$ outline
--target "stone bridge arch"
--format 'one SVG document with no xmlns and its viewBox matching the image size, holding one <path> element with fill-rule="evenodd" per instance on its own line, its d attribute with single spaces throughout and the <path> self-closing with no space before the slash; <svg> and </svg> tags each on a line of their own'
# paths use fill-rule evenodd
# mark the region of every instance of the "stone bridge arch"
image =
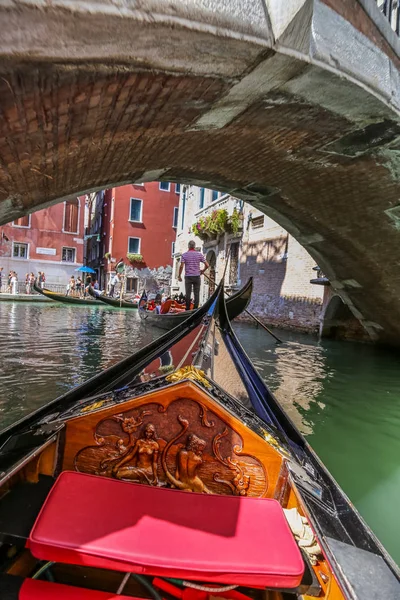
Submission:
<svg viewBox="0 0 400 600">
<path fill-rule="evenodd" d="M 162 2 L 158 0 L 94 0 L 84 3 L 67 0 L 9 0 L 1 4 L 0 75 L 0 223 L 4 223 L 32 211 L 78 194 L 128 182 L 160 179 L 197 184 L 226 191 L 251 203 L 280 223 L 304 245 L 330 279 L 332 285 L 374 339 L 398 344 L 400 329 L 400 276 L 397 255 L 400 215 L 400 136 L 399 41 L 375 6 L 365 0 L 241 0 L 201 0 Z"/>
</svg>

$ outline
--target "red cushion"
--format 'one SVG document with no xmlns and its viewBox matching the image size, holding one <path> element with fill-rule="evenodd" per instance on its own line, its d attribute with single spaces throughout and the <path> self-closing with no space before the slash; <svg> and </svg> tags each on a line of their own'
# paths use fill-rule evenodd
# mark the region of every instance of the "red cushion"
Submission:
<svg viewBox="0 0 400 600">
<path fill-rule="evenodd" d="M 21 600 L 132 600 L 131 596 L 118 595 L 115 593 L 90 590 L 72 586 L 47 582 L 39 580 L 26 579 L 20 589 L 18 599 Z"/>
<path fill-rule="evenodd" d="M 289 528 L 280 505 L 276 500 L 190 493 L 136 484 L 72 472 L 64 472 L 60 476 L 51 491 L 31 532 L 29 543 L 33 555 L 40 559 L 160 576 L 252 586 L 294 588 L 300 583 L 304 568 L 303 560 Z"/>
</svg>

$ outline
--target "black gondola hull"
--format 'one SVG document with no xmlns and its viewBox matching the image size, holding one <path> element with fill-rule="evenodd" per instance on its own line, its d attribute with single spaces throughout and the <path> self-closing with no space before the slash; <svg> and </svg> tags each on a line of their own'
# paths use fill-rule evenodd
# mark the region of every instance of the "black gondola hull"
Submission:
<svg viewBox="0 0 400 600">
<path fill-rule="evenodd" d="M 56 302 L 67 304 L 79 305 L 96 306 L 101 306 L 101 303 L 95 299 L 89 298 L 80 298 L 72 296 L 60 294 L 51 291 L 44 288 L 43 289 L 37 286 L 36 282 L 33 286 L 35 291 Z"/>
<path fill-rule="evenodd" d="M 139 315 L 144 323 L 165 330 L 170 330 L 182 323 L 196 311 L 183 311 L 175 313 L 158 314 L 153 311 L 148 311 L 144 309 L 139 309 Z M 226 299 L 226 305 L 229 319 L 232 320 L 241 314 L 247 307 L 250 302 L 253 284 L 252 278 L 250 278 L 246 284 L 241 289 L 231 296 Z"/>
</svg>

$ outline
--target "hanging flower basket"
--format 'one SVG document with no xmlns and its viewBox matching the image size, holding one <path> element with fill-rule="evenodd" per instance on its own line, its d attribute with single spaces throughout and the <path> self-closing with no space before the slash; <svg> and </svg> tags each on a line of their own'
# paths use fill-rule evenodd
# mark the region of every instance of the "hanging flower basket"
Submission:
<svg viewBox="0 0 400 600">
<path fill-rule="evenodd" d="M 235 208 L 230 216 L 226 209 L 216 209 L 209 215 L 200 218 L 197 222 L 192 225 L 191 232 L 204 241 L 216 239 L 222 234 L 227 233 L 232 233 L 236 235 L 243 229 L 243 216 Z"/>
<path fill-rule="evenodd" d="M 139 268 L 144 266 L 145 262 L 142 255 L 140 254 L 127 253 L 126 257 L 133 267 L 134 266 L 138 266 Z"/>
</svg>

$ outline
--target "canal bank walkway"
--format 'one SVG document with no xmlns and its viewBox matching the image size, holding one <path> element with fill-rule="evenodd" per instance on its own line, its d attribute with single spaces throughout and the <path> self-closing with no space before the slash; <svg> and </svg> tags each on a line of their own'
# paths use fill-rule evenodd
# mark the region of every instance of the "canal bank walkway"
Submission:
<svg viewBox="0 0 400 600">
<path fill-rule="evenodd" d="M 51 299 L 39 294 L 18 294 L 0 293 L 0 301 L 27 302 L 54 302 Z"/>
</svg>

